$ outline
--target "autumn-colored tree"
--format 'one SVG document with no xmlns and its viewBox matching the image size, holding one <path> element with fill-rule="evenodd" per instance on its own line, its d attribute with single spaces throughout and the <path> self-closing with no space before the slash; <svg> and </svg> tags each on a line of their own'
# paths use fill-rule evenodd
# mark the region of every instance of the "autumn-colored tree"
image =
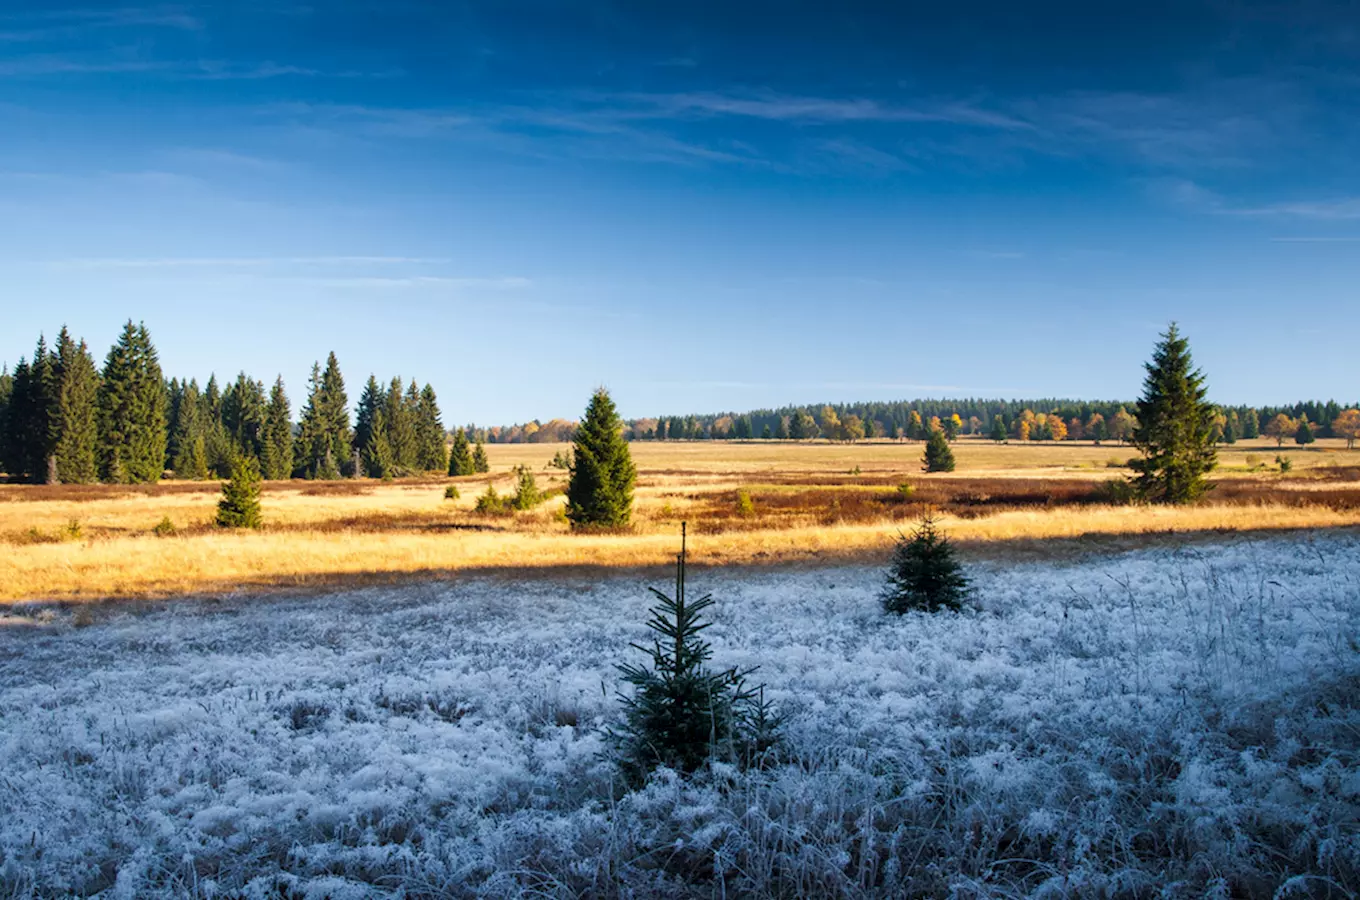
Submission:
<svg viewBox="0 0 1360 900">
<path fill-rule="evenodd" d="M 1087 422 L 1085 427 L 1087 434 L 1094 443 L 1099 444 L 1103 441 L 1109 439 L 1109 431 L 1104 416 L 1099 413 L 1093 413 Z"/>
<path fill-rule="evenodd" d="M 1022 442 L 1030 440 L 1031 434 L 1031 423 L 1029 420 L 1021 419 L 1016 422 L 1015 428 L 1017 440 Z"/>
<path fill-rule="evenodd" d="M 932 416 L 929 420 L 928 426 L 929 430 L 929 434 L 933 435 L 936 432 L 943 432 L 943 426 L 940 417 L 936 416 Z"/>
<path fill-rule="evenodd" d="M 830 405 L 822 407 L 819 424 L 822 432 L 829 440 L 844 440 L 842 423 L 834 409 Z"/>
<path fill-rule="evenodd" d="M 1122 407 L 1111 419 L 1108 426 L 1110 436 L 1121 444 L 1127 441 L 1132 435 L 1137 425 L 1137 420 Z"/>
<path fill-rule="evenodd" d="M 846 417 L 841 424 L 841 435 L 844 440 L 852 442 L 863 439 L 866 435 L 866 430 L 864 422 L 856 415 L 853 414 Z"/>
<path fill-rule="evenodd" d="M 913 440 L 921 440 L 926 436 L 922 418 L 919 412 L 915 410 L 911 410 L 909 417 L 909 421 L 906 430 L 906 438 Z"/>
<path fill-rule="evenodd" d="M 1277 441 L 1277 446 L 1281 446 L 1285 439 L 1293 436 L 1297 431 L 1299 426 L 1298 422 L 1284 413 L 1279 413 L 1267 423 L 1264 429 L 1264 433 Z"/>
<path fill-rule="evenodd" d="M 1049 434 L 1050 439 L 1054 441 L 1062 441 L 1067 439 L 1068 433 L 1068 429 L 1060 415 L 1052 414 L 1047 417 L 1046 424 Z"/>
<path fill-rule="evenodd" d="M 943 420 L 943 428 L 948 439 L 952 441 L 962 432 L 963 424 L 962 420 L 958 413 L 953 413 L 947 419 Z"/>
<path fill-rule="evenodd" d="M 1068 439 L 1075 441 L 1082 440 L 1085 436 L 1085 429 L 1080 417 L 1072 417 L 1067 424 Z"/>
<path fill-rule="evenodd" d="M 1360 409 L 1348 409 L 1339 414 L 1332 422 L 1331 427 L 1333 434 L 1339 438 L 1345 439 L 1347 443 L 1347 449 L 1353 449 L 1356 441 L 1360 436 Z"/>
</svg>

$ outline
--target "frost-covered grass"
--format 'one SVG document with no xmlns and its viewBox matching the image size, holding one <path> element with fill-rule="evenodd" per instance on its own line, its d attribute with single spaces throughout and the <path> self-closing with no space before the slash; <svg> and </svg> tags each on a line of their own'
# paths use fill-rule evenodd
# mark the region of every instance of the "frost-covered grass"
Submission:
<svg viewBox="0 0 1360 900">
<path fill-rule="evenodd" d="M 169 605 L 157 612 L 119 613 L 82 629 L 67 621 L 0 632 L 0 896 L 108 891 L 110 896 L 711 896 L 1356 896 L 1360 873 L 1360 539 L 1336 536 L 1137 553 L 1081 563 L 974 567 L 976 606 L 966 613 L 885 618 L 875 597 L 882 573 L 864 568 L 690 572 L 691 590 L 715 592 L 714 664 L 754 666 L 788 715 L 786 757 L 761 771 L 720 770 L 688 782 L 663 774 L 642 791 L 626 794 L 603 758 L 602 728 L 617 716 L 615 663 L 642 634 L 647 595 L 636 576 L 599 582 L 476 580 L 285 601 Z"/>
</svg>

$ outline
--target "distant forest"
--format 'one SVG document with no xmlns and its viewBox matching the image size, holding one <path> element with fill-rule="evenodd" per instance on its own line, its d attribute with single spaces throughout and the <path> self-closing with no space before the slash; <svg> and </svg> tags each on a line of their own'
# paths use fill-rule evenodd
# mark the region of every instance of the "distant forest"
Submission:
<svg viewBox="0 0 1360 900">
<path fill-rule="evenodd" d="M 444 428 L 434 388 L 398 378 L 383 383 L 370 375 L 352 412 L 337 357 L 314 365 L 299 419 L 293 422 L 283 379 L 268 386 L 242 372 L 229 383 L 165 377 L 147 328 L 129 321 L 100 367 L 85 344 L 62 329 L 52 347 L 40 336 L 31 358 L 21 358 L 13 370 L 0 370 L 0 470 L 14 480 L 41 483 L 151 483 L 169 474 L 182 479 L 225 478 L 235 458 L 253 457 L 266 479 L 388 477 L 435 472 L 464 476 L 489 470 L 483 443 L 546 443 L 572 440 L 577 422 L 565 418 L 510 426 Z M 978 435 L 997 441 L 1127 441 L 1135 425 L 1133 402 L 1094 402 L 1059 399 L 995 400 L 969 398 L 832 404 L 704 415 L 663 416 L 626 421 L 624 435 L 631 440 L 923 440 L 935 429 L 949 436 Z M 1354 441 L 1360 431 L 1360 414 L 1331 400 L 1279 407 L 1221 406 L 1214 437 L 1225 444 L 1262 435 L 1305 443 L 1334 435 Z"/>
</svg>

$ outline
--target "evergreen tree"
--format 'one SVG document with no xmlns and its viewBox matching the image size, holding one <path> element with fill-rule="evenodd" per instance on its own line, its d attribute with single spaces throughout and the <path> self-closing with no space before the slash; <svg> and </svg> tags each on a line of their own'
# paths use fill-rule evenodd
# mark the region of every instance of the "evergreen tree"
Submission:
<svg viewBox="0 0 1360 900">
<path fill-rule="evenodd" d="M 1224 442 L 1231 445 L 1236 443 L 1242 435 L 1242 429 L 1240 417 L 1236 410 L 1231 410 L 1228 414 L 1223 436 Z"/>
<path fill-rule="evenodd" d="M 953 454 L 943 430 L 932 430 L 928 439 L 923 458 L 925 472 L 949 472 L 954 471 L 955 465 Z"/>
<path fill-rule="evenodd" d="M 57 479 L 63 483 L 91 483 L 98 479 L 96 451 L 98 443 L 98 407 L 99 375 L 94 361 L 84 341 L 76 344 L 64 326 L 59 334 L 55 370 L 57 421 L 57 436 L 54 451 Z"/>
<path fill-rule="evenodd" d="M 657 420 L 657 424 L 655 432 L 655 436 L 656 440 L 663 441 L 667 439 L 667 421 L 663 416 Z"/>
<path fill-rule="evenodd" d="M 105 480 L 120 483 L 154 483 L 164 472 L 167 443 L 167 404 L 166 389 L 154 346 L 144 325 L 135 325 L 129 320 L 118 340 L 106 357 L 99 393 L 99 449 L 101 474 Z"/>
<path fill-rule="evenodd" d="M 1245 439 L 1254 439 L 1260 436 L 1261 430 L 1259 416 L 1257 410 L 1253 408 L 1248 408 L 1245 415 L 1242 420 L 1242 437 Z"/>
<path fill-rule="evenodd" d="M 9 449 L 10 437 L 9 412 L 13 396 L 14 382 L 13 376 L 6 367 L 0 367 L 0 472 L 12 473 L 9 464 Z"/>
<path fill-rule="evenodd" d="M 58 436 L 59 415 L 54 355 L 48 351 L 44 337 L 40 336 L 31 362 L 21 360 L 16 370 L 10 414 L 13 474 L 30 483 L 54 482 L 56 478 L 55 453 Z"/>
<path fill-rule="evenodd" d="M 785 417 L 780 416 L 779 421 L 773 437 L 777 440 L 787 440 L 790 438 L 789 429 Z"/>
<path fill-rule="evenodd" d="M 444 428 L 434 388 L 427 383 L 421 391 L 417 408 L 417 437 L 419 449 L 417 459 L 417 466 L 422 472 L 445 472 L 448 465 L 448 458 Z"/>
<path fill-rule="evenodd" d="M 225 528 L 243 528 L 258 529 L 261 525 L 260 499 L 261 479 L 258 461 L 253 457 L 237 453 L 232 462 L 230 480 L 223 484 L 223 495 L 219 502 L 216 520 L 217 526 Z"/>
<path fill-rule="evenodd" d="M 415 470 L 418 450 L 414 418 L 414 411 L 411 407 L 410 396 L 404 392 L 402 380 L 398 377 L 393 379 L 386 393 L 383 410 L 387 437 L 393 462 L 393 474 L 407 474 Z"/>
<path fill-rule="evenodd" d="M 1315 440 L 1313 430 L 1306 417 L 1300 419 L 1299 426 L 1295 434 L 1295 440 L 1297 444 L 1302 445 L 1312 444 Z"/>
<path fill-rule="evenodd" d="M 936 520 L 928 513 L 920 521 L 911 537 L 899 536 L 890 562 L 883 602 L 886 612 L 898 614 L 914 611 L 934 612 L 944 609 L 959 609 L 969 585 L 955 556 L 954 549 L 945 536 L 938 531 Z"/>
<path fill-rule="evenodd" d="M 464 428 L 459 427 L 453 438 L 448 470 L 448 474 L 454 477 L 471 475 L 476 473 L 470 445 Z"/>
<path fill-rule="evenodd" d="M 542 493 L 538 488 L 534 474 L 528 466 L 520 465 L 515 468 L 517 481 L 516 490 L 509 504 L 515 509 L 522 511 L 530 510 L 542 502 L 544 498 Z"/>
<path fill-rule="evenodd" d="M 761 439 L 766 441 L 771 440 L 773 436 L 769 425 L 768 423 L 763 426 L 761 434 Z"/>
<path fill-rule="evenodd" d="M 761 688 L 746 689 L 745 677 L 751 673 L 729 669 L 713 673 L 707 666 L 712 651 L 701 633 L 710 626 L 701 616 L 715 603 L 710 594 L 691 602 L 686 595 L 684 546 L 678 556 L 674 597 L 650 587 L 659 604 L 651 609 L 647 626 L 653 633 L 652 646 L 630 645 L 651 657 L 651 667 L 626 664 L 617 666 L 625 682 L 634 687 L 631 696 L 621 696 L 626 719 L 620 733 L 610 733 L 624 774 L 637 785 L 654 769 L 663 766 L 682 773 L 693 773 L 710 761 L 741 762 L 744 747 L 757 750 L 774 743 L 776 725 L 768 716 Z"/>
<path fill-rule="evenodd" d="M 900 429 L 895 419 L 889 419 L 886 435 L 890 440 L 896 441 L 900 439 L 901 435 Z"/>
<path fill-rule="evenodd" d="M 487 455 L 484 444 L 481 440 L 478 440 L 474 448 L 472 457 L 474 472 L 480 474 L 489 473 L 490 469 Z"/>
<path fill-rule="evenodd" d="M 801 410 L 795 410 L 790 416 L 788 430 L 789 438 L 796 441 L 805 439 L 807 436 L 804 429 L 804 417 L 805 413 Z"/>
<path fill-rule="evenodd" d="M 339 478 L 343 471 L 354 471 L 352 441 L 344 382 L 334 352 L 329 354 L 324 373 L 319 365 L 314 364 L 309 383 L 308 397 L 302 415 L 294 449 L 295 471 L 300 477 L 325 480 Z"/>
<path fill-rule="evenodd" d="M 362 450 L 362 462 L 369 477 L 384 479 L 390 479 L 396 474 L 397 466 L 389 439 L 390 430 L 386 423 L 385 407 L 379 407 L 373 414 L 368 442 Z"/>
<path fill-rule="evenodd" d="M 202 399 L 202 427 L 204 440 L 206 464 L 210 473 L 219 478 L 229 478 L 233 458 L 233 444 L 224 424 L 223 415 L 224 398 L 213 373 L 204 388 Z"/>
<path fill-rule="evenodd" d="M 264 417 L 266 401 L 263 384 L 250 378 L 242 371 L 235 382 L 228 387 L 222 398 L 222 424 L 236 451 L 259 460 L 263 450 Z"/>
<path fill-rule="evenodd" d="M 575 436 L 573 457 L 567 493 L 567 516 L 574 529 L 593 528 L 614 528 L 626 526 L 630 520 L 636 471 L 627 445 L 622 436 L 622 425 L 612 400 L 605 389 L 601 388 L 594 393 Z"/>
<path fill-rule="evenodd" d="M 27 428 L 30 372 L 27 361 L 21 356 L 9 381 L 8 390 L 9 396 L 5 409 L 5 428 L 0 449 L 0 465 L 13 479 L 22 480 L 26 477 L 26 447 L 24 434 Z"/>
<path fill-rule="evenodd" d="M 1194 368 L 1188 345 L 1173 322 L 1155 349 L 1152 360 L 1147 364 L 1143 395 L 1138 404 L 1137 423 L 1130 441 L 1143 455 L 1131 465 L 1139 474 L 1135 481 L 1139 494 L 1149 500 L 1168 503 L 1187 503 L 1203 494 L 1209 486 L 1204 476 L 1217 464 L 1212 435 L 1216 411 L 1207 401 L 1203 374 Z"/>
<path fill-rule="evenodd" d="M 182 386 L 174 424 L 174 441 L 175 453 L 170 464 L 176 478 L 180 479 L 203 480 L 208 477 L 206 435 L 204 426 L 205 408 L 196 380 L 192 380 Z"/>
<path fill-rule="evenodd" d="M 291 476 L 294 465 L 293 437 L 289 402 L 282 377 L 279 376 L 271 390 L 265 410 L 262 438 L 261 467 L 263 476 L 270 480 L 284 480 Z"/>
<path fill-rule="evenodd" d="M 354 433 L 355 448 L 362 454 L 372 441 L 373 431 L 373 423 L 376 412 L 386 404 L 386 393 L 371 373 L 361 394 L 356 411 L 356 421 Z"/>
<path fill-rule="evenodd" d="M 1097 444 L 1101 443 L 1110 439 L 1110 433 L 1108 425 L 1104 417 L 1097 414 L 1095 421 L 1090 430 L 1091 436 Z"/>
<path fill-rule="evenodd" d="M 1006 441 L 1008 435 L 1003 418 L 999 413 L 993 417 L 990 436 L 993 441 L 999 443 Z"/>
</svg>

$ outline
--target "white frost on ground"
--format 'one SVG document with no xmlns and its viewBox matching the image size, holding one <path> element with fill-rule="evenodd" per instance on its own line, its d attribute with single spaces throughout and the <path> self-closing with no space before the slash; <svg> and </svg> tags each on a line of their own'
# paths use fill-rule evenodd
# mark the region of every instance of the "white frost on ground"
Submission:
<svg viewBox="0 0 1360 900">
<path fill-rule="evenodd" d="M 752 667 L 788 716 L 786 758 L 760 772 L 717 771 L 687 782 L 663 773 L 644 790 L 626 795 L 601 757 L 603 727 L 617 719 L 618 663 L 643 634 L 648 582 L 633 577 L 586 581 L 477 579 L 282 601 L 182 602 L 77 628 L 63 617 L 41 628 L 0 627 L 0 895 L 107 892 L 107 896 L 753 896 L 1356 896 L 1360 876 L 1360 540 L 1336 535 L 1139 552 L 1078 564 L 974 565 L 975 606 L 967 613 L 885 618 L 878 605 L 881 571 L 862 568 L 691 571 L 691 591 L 715 593 L 714 664 Z M 665 587 L 671 574 L 660 567 L 649 582 Z"/>
</svg>

